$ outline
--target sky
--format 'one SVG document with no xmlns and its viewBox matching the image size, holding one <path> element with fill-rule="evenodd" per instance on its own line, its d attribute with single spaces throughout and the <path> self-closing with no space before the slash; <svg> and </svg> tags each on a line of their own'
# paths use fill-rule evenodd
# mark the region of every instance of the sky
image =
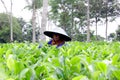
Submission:
<svg viewBox="0 0 120 80">
<path fill-rule="evenodd" d="M 114 32 L 118 29 L 118 25 L 120 25 L 120 17 L 118 17 L 115 21 L 111 22 L 108 23 L 108 29 L 107 31 L 109 36 L 110 33 L 116 33 Z M 98 35 L 102 35 L 100 36 L 105 37 L 106 28 L 106 24 L 104 23 L 98 23 Z M 95 24 L 92 24 L 94 25 L 90 27 L 91 30 L 95 30 Z"/>
<path fill-rule="evenodd" d="M 25 21 L 29 21 L 31 19 L 31 15 L 32 15 L 31 11 L 30 11 L 26 9 L 23 8 L 28 4 L 24 1 L 26 0 L 12 0 L 13 2 L 13 10 L 12 8 L 13 16 L 14 16 L 18 18 L 22 17 Z M 116 28 L 117 30 L 118 25 L 120 25 L 120 17 L 116 19 L 116 21 L 108 23 L 108 35 L 111 33 L 115 32 Z M 105 23 L 101 23 L 99 24 L 98 25 L 98 35 L 102 35 L 100 36 L 105 37 Z M 10 10 L 10 0 L 2 0 L 4 1 L 6 6 L 9 12 Z M 5 9 L 2 3 L 1 2 L 0 0 L 0 13 L 5 12 Z M 94 23 L 90 28 L 91 30 L 95 30 L 95 28 Z M 54 26 L 54 24 L 50 23 L 49 27 L 50 25 Z"/>
<path fill-rule="evenodd" d="M 31 18 L 31 13 L 28 9 L 27 11 L 27 8 L 25 9 L 24 10 L 25 6 L 27 6 L 27 2 L 26 4 L 25 0 L 12 0 L 13 2 L 13 6 L 12 13 L 13 11 L 13 16 L 18 17 L 18 18 L 21 17 L 27 21 L 29 21 Z M 4 1 L 8 11 L 10 11 L 10 0 L 2 0 Z M 0 0 L 0 14 L 2 12 L 6 12 L 4 7 L 2 3 L 1 2 Z"/>
</svg>

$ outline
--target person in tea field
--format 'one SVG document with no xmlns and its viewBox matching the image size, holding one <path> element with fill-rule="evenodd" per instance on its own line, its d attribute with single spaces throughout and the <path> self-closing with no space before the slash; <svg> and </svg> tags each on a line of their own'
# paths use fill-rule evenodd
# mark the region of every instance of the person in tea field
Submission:
<svg viewBox="0 0 120 80">
<path fill-rule="evenodd" d="M 51 38 L 51 39 L 47 44 L 51 45 L 55 45 L 56 47 L 57 48 L 58 48 L 64 45 L 66 41 L 71 41 L 71 39 L 64 30 L 60 27 L 57 27 L 51 30 L 47 31 L 44 32 L 45 35 Z"/>
</svg>

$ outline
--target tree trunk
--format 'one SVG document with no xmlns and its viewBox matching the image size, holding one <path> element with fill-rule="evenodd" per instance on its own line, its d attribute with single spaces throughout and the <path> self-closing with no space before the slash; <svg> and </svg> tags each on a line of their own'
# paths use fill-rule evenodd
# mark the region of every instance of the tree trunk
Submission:
<svg viewBox="0 0 120 80">
<path fill-rule="evenodd" d="M 106 42 L 108 39 L 107 34 L 108 22 L 108 18 L 107 14 L 108 10 L 107 12 L 108 6 L 108 0 L 106 0 L 106 21 L 105 19 L 106 23 L 106 30 L 105 34 L 106 38 Z"/>
<path fill-rule="evenodd" d="M 13 26 L 12 21 L 12 0 L 11 1 L 11 6 L 10 19 L 10 39 L 12 43 L 13 41 L 13 28 L 12 24 Z"/>
<path fill-rule="evenodd" d="M 12 20 L 12 0 L 11 1 L 11 6 L 10 10 L 11 8 L 10 12 L 11 11 L 9 16 L 9 14 L 6 6 L 3 0 L 1 0 L 2 3 L 6 11 L 7 16 L 8 14 L 8 19 L 10 26 L 10 40 L 12 43 L 13 39 L 13 33 Z"/>
<path fill-rule="evenodd" d="M 98 40 L 97 35 L 97 17 L 95 18 L 96 20 L 96 40 Z"/>
<path fill-rule="evenodd" d="M 90 24 L 89 11 L 89 0 L 88 0 L 87 13 L 87 42 L 90 42 L 90 29 L 89 26 L 90 28 Z"/>
<path fill-rule="evenodd" d="M 106 17 L 106 42 L 108 39 L 107 34 L 108 22 L 107 15 Z"/>
<path fill-rule="evenodd" d="M 36 24 L 36 13 L 35 4 L 34 0 L 33 1 L 33 8 L 32 21 L 32 30 L 33 28 L 32 33 L 33 33 L 32 42 L 35 43 L 36 41 L 36 36 L 35 32 Z"/>
<path fill-rule="evenodd" d="M 41 23 L 40 36 L 41 41 L 45 41 L 46 39 L 45 35 L 43 33 L 46 29 L 47 19 L 48 7 L 48 0 L 43 0 L 43 7 L 42 18 Z"/>
<path fill-rule="evenodd" d="M 71 21 L 72 19 L 71 24 L 72 28 L 71 26 L 71 33 L 70 31 L 71 35 L 70 35 L 73 39 L 74 30 L 72 29 L 74 25 L 73 24 L 74 20 L 73 19 L 73 3 L 71 7 L 72 9 L 71 13 L 72 17 Z"/>
</svg>

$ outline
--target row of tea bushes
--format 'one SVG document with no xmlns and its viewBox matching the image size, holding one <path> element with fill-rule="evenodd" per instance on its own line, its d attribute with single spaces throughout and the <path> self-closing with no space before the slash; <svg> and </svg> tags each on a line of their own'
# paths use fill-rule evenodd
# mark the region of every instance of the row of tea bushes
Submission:
<svg viewBox="0 0 120 80">
<path fill-rule="evenodd" d="M 55 46 L 50 46 L 46 45 L 40 48 L 38 48 L 38 43 L 32 44 L 34 43 L 14 43 L 0 44 L 0 80 L 120 80 L 120 42 L 114 42 L 110 43 L 104 42 L 92 42 L 88 43 L 84 42 L 69 42 L 67 46 L 64 46 L 58 49 L 57 50 Z"/>
</svg>

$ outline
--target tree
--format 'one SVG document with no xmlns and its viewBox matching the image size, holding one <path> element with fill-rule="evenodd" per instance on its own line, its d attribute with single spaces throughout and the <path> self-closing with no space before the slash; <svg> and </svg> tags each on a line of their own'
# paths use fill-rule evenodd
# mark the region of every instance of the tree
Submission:
<svg viewBox="0 0 120 80">
<path fill-rule="evenodd" d="M 10 37 L 10 32 L 9 34 L 10 30 L 10 27 L 8 18 L 8 14 L 2 13 L 0 13 L 0 40 L 3 40 L 1 41 L 0 42 L 10 42 L 9 35 Z M 17 41 L 21 41 L 22 39 L 22 29 L 19 24 L 17 20 L 17 18 L 13 17 L 12 16 L 13 22 L 13 39 Z"/>
<path fill-rule="evenodd" d="M 82 35 L 78 33 L 80 33 L 80 28 L 82 28 L 82 30 L 86 29 L 87 25 L 86 10 L 87 12 L 86 6 L 84 4 L 83 0 L 79 1 L 81 0 L 69 0 L 71 1 L 63 0 L 51 0 L 50 3 L 50 4 L 52 8 L 49 14 L 50 14 L 49 17 L 49 18 L 53 20 L 56 25 L 62 27 L 68 34 L 69 35 L 72 37 L 72 40 L 74 40 L 77 38 L 73 38 L 78 35 L 78 34 L 80 35 Z M 77 22 L 76 20 L 77 18 Z M 58 23 L 60 24 L 57 24 Z"/>
<path fill-rule="evenodd" d="M 36 42 L 35 32 L 36 24 L 36 9 L 35 4 L 36 6 L 35 1 L 36 0 L 32 0 L 32 7 L 33 11 L 32 18 L 32 22 L 33 32 L 33 36 L 32 40 L 33 38 L 33 43 Z"/>
<path fill-rule="evenodd" d="M 43 36 L 43 32 L 46 30 L 47 18 L 48 14 L 47 16 L 48 12 L 48 0 L 43 0 L 43 9 L 42 14 L 41 27 L 40 34 L 41 32 L 40 39 L 43 41 L 47 40 L 46 39 L 44 35 Z"/>
<path fill-rule="evenodd" d="M 10 0 L 11 4 L 10 11 L 10 15 L 8 15 L 8 18 L 10 26 L 10 39 L 12 43 L 13 39 L 13 32 L 12 19 L 12 0 Z M 1 0 L 2 3 L 5 9 L 7 14 L 9 14 L 9 13 L 5 4 L 3 0 Z"/>
<path fill-rule="evenodd" d="M 87 19 L 87 6 L 84 4 L 86 3 L 85 0 L 53 0 L 49 1 L 51 2 L 50 4 L 52 8 L 50 12 L 50 19 L 52 19 L 56 25 L 61 26 L 65 26 L 63 27 L 66 31 L 72 38 L 77 39 L 73 37 L 78 36 L 77 34 L 81 35 L 83 33 L 80 33 L 82 29 L 83 31 L 83 32 L 87 30 L 88 30 L 90 29 L 87 29 L 88 22 Z M 107 19 L 109 22 L 110 18 L 114 20 L 116 16 L 117 17 L 119 15 L 120 11 L 119 11 L 120 9 L 117 1 L 115 0 L 108 0 L 108 5 L 107 7 L 109 8 L 106 8 L 106 3 L 104 1 L 106 0 L 90 0 L 90 9 L 89 7 L 90 11 L 89 15 L 90 21 L 90 26 L 93 19 L 95 19 L 96 27 L 96 40 L 98 39 L 97 30 L 97 25 L 98 21 L 103 21 L 105 19 L 106 22 L 104 23 L 107 23 Z M 75 18 L 79 19 L 79 20 L 76 24 L 75 19 Z M 107 35 L 107 25 L 109 24 L 106 24 L 106 33 Z M 92 31 L 89 31 L 89 32 L 90 33 Z M 77 30 L 79 31 L 76 31 Z"/>
<path fill-rule="evenodd" d="M 38 8 L 39 10 L 42 6 L 42 0 L 26 0 L 26 1 L 28 4 L 29 5 L 25 7 L 27 7 L 31 10 L 32 8 L 32 32 L 33 30 L 32 35 L 33 33 L 32 41 L 33 43 L 36 42 L 36 32 L 35 34 L 36 26 L 36 13 Z"/>
<path fill-rule="evenodd" d="M 96 29 L 95 32 L 96 30 L 96 35 L 95 33 L 96 37 L 96 40 L 98 40 L 97 27 L 98 29 L 98 22 L 102 20 L 101 19 L 100 15 L 101 17 L 100 12 L 102 6 L 101 3 L 102 5 L 102 0 L 96 0 L 98 1 L 94 0 L 90 0 L 90 6 L 91 4 L 90 9 L 90 14 L 91 12 L 90 16 L 91 20 L 92 18 L 96 19 L 90 22 L 95 22 L 96 26 L 95 25 Z"/>
<path fill-rule="evenodd" d="M 87 8 L 89 7 L 85 6 L 85 4 L 84 0 L 72 0 L 68 1 L 64 0 L 60 1 L 61 0 L 52 0 L 50 6 L 51 4 L 52 8 L 50 15 L 51 13 L 50 18 L 50 19 L 54 20 L 55 24 L 57 24 L 59 22 L 58 26 L 61 26 L 64 30 L 65 28 L 65 30 L 68 34 L 69 35 L 72 37 L 72 40 L 78 39 L 77 40 L 79 39 L 75 38 L 76 37 L 79 35 L 83 34 L 84 35 L 82 32 L 83 32 L 87 29 L 88 31 L 88 36 L 83 36 L 88 38 L 83 38 L 88 40 L 89 42 L 90 40 L 90 33 L 89 26 L 90 26 L 89 22 L 90 22 L 88 18 L 88 22 L 87 20 L 87 15 L 86 11 L 87 13 Z M 84 31 L 81 32 L 81 30 L 82 30 Z M 89 18 L 89 14 L 88 16 Z M 77 18 L 77 22 L 76 20 Z"/>
<path fill-rule="evenodd" d="M 105 24 L 106 24 L 105 28 L 106 26 L 106 33 L 105 31 L 106 41 L 107 39 L 107 33 L 108 21 L 112 21 L 115 20 L 116 17 L 120 15 L 120 9 L 119 5 L 118 0 L 96 0 L 98 1 L 94 0 L 91 0 L 90 3 L 91 7 L 90 8 L 90 13 L 91 11 L 90 18 L 93 19 L 94 17 L 95 21 L 93 22 L 96 22 L 96 37 L 97 35 L 97 25 L 98 21 L 105 19 Z M 97 37 L 96 38 L 97 40 Z"/>
<path fill-rule="evenodd" d="M 118 3 L 118 0 L 103 0 L 102 6 L 100 12 L 101 10 L 101 17 L 104 18 L 105 18 L 106 28 L 105 37 L 106 35 L 106 42 L 108 40 L 107 33 L 108 24 L 109 18 L 113 18 L 116 19 L 114 18 L 120 15 L 120 7 Z"/>
<path fill-rule="evenodd" d="M 87 5 L 88 3 L 87 10 L 87 42 L 90 42 L 90 16 L 89 18 L 90 14 L 90 9 L 89 5 L 90 7 L 89 0 L 87 0 Z"/>
<path fill-rule="evenodd" d="M 13 41 L 13 28 L 12 15 L 12 4 L 13 6 L 12 0 L 10 0 L 11 4 L 11 6 L 10 11 L 11 9 L 10 14 L 10 35 L 11 33 L 10 37 L 12 43 Z"/>
</svg>

